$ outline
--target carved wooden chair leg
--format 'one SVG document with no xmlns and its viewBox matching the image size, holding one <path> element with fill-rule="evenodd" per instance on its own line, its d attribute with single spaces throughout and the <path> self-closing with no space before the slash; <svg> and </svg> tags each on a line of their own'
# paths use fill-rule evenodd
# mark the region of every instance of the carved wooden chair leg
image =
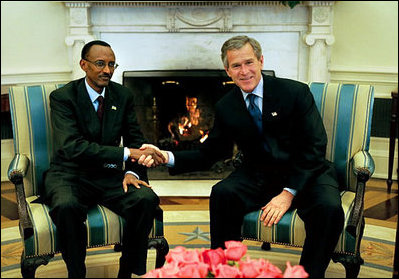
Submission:
<svg viewBox="0 0 399 279">
<path fill-rule="evenodd" d="M 21 273 L 23 278 L 35 278 L 35 273 L 37 268 L 41 265 L 47 265 L 50 260 L 50 259 L 54 257 L 54 255 L 47 255 L 38 257 L 28 258 L 25 257 L 25 253 L 23 252 L 21 256 Z"/>
<path fill-rule="evenodd" d="M 360 271 L 360 267 L 364 262 L 360 255 L 353 256 L 351 255 L 347 255 L 339 254 L 341 255 L 334 254 L 333 259 L 334 262 L 338 262 L 342 264 L 344 266 L 346 274 L 346 278 L 357 278 L 358 275 Z"/>
<path fill-rule="evenodd" d="M 361 257 L 360 252 L 356 255 L 350 255 L 334 254 L 332 258 L 332 261 L 341 263 L 344 267 L 346 272 L 346 278 L 357 278 L 360 271 L 360 268 L 364 261 Z M 360 242 L 364 233 L 365 221 L 363 216 L 361 227 L 360 230 L 360 234 L 358 238 L 358 247 L 360 247 Z"/>
<path fill-rule="evenodd" d="M 122 250 L 122 244 L 118 243 L 119 244 L 115 244 L 114 247 L 114 251 L 117 252 L 121 252 Z"/>
<path fill-rule="evenodd" d="M 268 251 L 271 249 L 271 244 L 267 242 L 263 242 L 261 246 L 262 251 L 263 250 Z"/>
</svg>

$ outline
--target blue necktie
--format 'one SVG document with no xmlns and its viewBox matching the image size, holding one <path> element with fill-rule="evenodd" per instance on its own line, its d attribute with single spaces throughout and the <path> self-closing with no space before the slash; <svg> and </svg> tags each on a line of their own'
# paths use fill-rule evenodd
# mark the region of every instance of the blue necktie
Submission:
<svg viewBox="0 0 399 279">
<path fill-rule="evenodd" d="M 254 121 L 259 131 L 261 135 L 262 133 L 262 114 L 260 110 L 256 104 L 255 105 L 255 100 L 257 97 L 255 94 L 251 93 L 247 96 L 249 103 L 248 110 Z"/>
<path fill-rule="evenodd" d="M 258 97 L 255 94 L 251 93 L 247 95 L 247 97 L 249 101 L 248 110 L 254 121 L 257 127 L 259 132 L 263 139 L 263 144 L 264 148 L 268 153 L 270 150 L 270 149 L 266 140 L 262 132 L 263 131 L 262 120 L 262 114 L 259 108 L 255 103 L 255 99 Z"/>
</svg>

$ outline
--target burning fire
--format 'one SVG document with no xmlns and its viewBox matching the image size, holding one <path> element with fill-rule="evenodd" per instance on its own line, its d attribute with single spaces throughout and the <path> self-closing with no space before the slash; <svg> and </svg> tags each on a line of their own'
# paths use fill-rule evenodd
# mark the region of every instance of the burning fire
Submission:
<svg viewBox="0 0 399 279">
<path fill-rule="evenodd" d="M 198 128 L 200 116 L 200 111 L 197 107 L 198 99 L 195 97 L 186 97 L 186 103 L 187 115 L 183 116 L 178 119 L 177 124 L 175 121 L 171 121 L 168 125 L 168 130 L 177 144 L 181 140 L 194 140 L 200 138 L 199 140 L 202 144 L 208 137 L 208 130 L 206 132 Z M 178 131 L 174 132 L 174 131 L 173 127 L 176 127 Z M 175 134 L 178 132 L 178 135 Z"/>
</svg>

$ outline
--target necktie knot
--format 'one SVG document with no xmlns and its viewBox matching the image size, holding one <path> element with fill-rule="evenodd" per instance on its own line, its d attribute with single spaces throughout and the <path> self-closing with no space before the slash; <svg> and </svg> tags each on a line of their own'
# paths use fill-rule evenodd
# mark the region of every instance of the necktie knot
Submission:
<svg viewBox="0 0 399 279">
<path fill-rule="evenodd" d="M 102 121 L 103 114 L 104 112 L 103 103 L 104 97 L 100 95 L 97 99 L 98 103 L 97 115 L 100 121 L 101 123 Z"/>
</svg>

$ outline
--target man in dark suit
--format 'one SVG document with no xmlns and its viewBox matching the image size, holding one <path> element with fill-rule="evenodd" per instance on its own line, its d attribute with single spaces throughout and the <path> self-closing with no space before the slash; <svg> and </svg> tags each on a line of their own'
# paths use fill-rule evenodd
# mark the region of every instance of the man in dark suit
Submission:
<svg viewBox="0 0 399 279">
<path fill-rule="evenodd" d="M 71 82 L 50 94 L 51 119 L 54 133 L 54 155 L 45 178 L 45 199 L 50 207 L 50 215 L 56 226 L 62 255 L 68 270 L 68 276 L 72 278 L 84 278 L 86 273 L 85 264 L 87 234 L 84 222 L 87 216 L 88 207 L 95 204 L 102 204 L 126 219 L 122 242 L 123 246 L 118 277 L 130 277 L 132 273 L 139 275 L 145 274 L 146 266 L 148 235 L 151 230 L 156 208 L 159 204 L 159 199 L 149 186 L 145 167 L 127 159 L 139 159 L 143 154 L 147 159 L 147 166 L 157 165 L 165 159 L 160 152 L 150 148 L 145 152 L 138 149 L 145 141 L 138 125 L 134 111 L 133 94 L 126 88 L 110 80 L 116 67 L 115 56 L 109 44 L 102 41 L 91 41 L 83 47 L 80 63 L 82 70 L 86 72 L 86 77 Z M 123 137 L 123 146 L 119 145 Z"/>
<path fill-rule="evenodd" d="M 262 75 L 263 57 L 260 44 L 255 40 L 246 36 L 237 36 L 226 41 L 221 50 L 221 56 L 227 73 L 238 86 L 227 94 L 216 104 L 214 125 L 208 138 L 199 150 L 175 152 L 162 151 L 167 159 L 171 174 L 207 169 L 219 160 L 230 157 L 235 143 L 243 155 L 242 164 L 225 179 L 213 186 L 210 198 L 210 218 L 211 248 L 223 247 L 226 240 L 239 240 L 244 214 L 262 208 L 261 220 L 266 225 L 276 224 L 291 206 L 295 206 L 305 224 L 306 238 L 300 262 L 311 277 L 323 277 L 343 226 L 344 216 L 335 171 L 331 163 L 325 160 L 325 153 L 327 141 L 325 129 L 311 93 L 307 85 L 296 81 Z M 146 159 L 142 158 L 138 163 L 146 163 Z"/>
</svg>

